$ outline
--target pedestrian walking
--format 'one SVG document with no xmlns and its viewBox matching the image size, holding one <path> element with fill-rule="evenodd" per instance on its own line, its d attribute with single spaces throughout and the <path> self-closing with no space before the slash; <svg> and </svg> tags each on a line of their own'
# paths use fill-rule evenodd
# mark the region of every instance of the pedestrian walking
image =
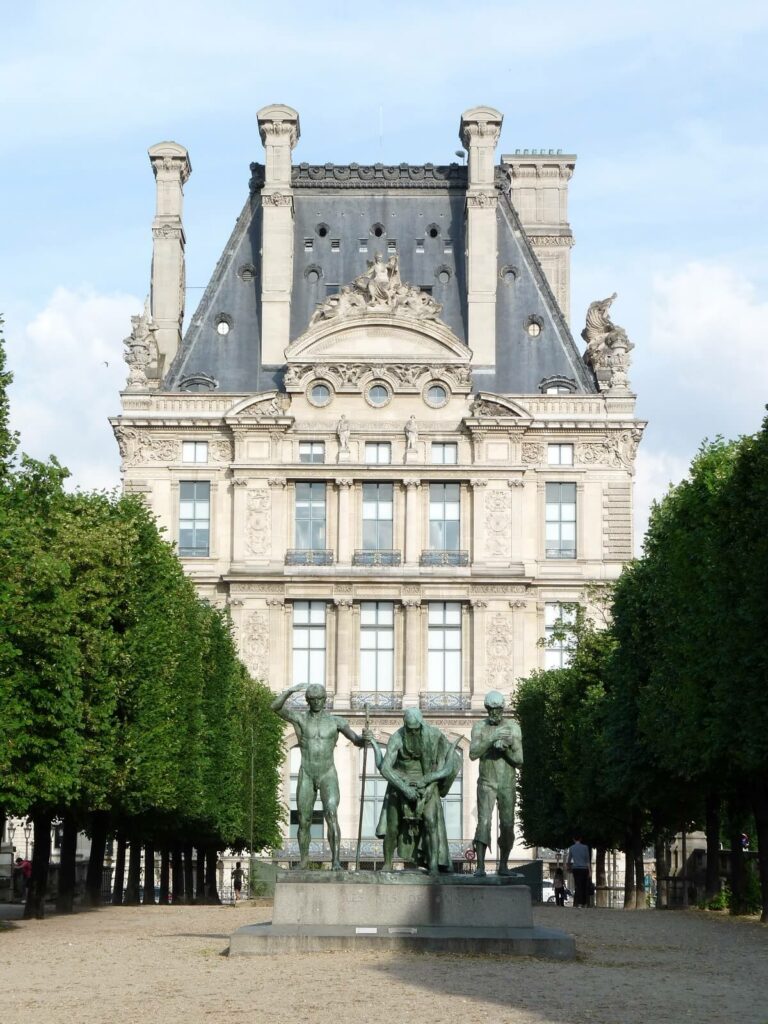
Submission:
<svg viewBox="0 0 768 1024">
<path fill-rule="evenodd" d="M 574 908 L 587 907 L 589 900 L 588 891 L 591 863 L 591 851 L 582 841 L 581 836 L 577 834 L 574 838 L 574 843 L 569 847 L 566 860 L 566 868 L 572 873 L 574 880 Z"/>
<path fill-rule="evenodd" d="M 564 874 L 562 867 L 557 867 L 554 872 L 553 877 L 553 884 L 556 906 L 565 907 L 566 890 Z"/>
<path fill-rule="evenodd" d="M 244 872 L 241 866 L 241 862 L 238 861 L 231 874 L 234 894 L 234 904 L 237 904 L 241 896 L 242 884 L 244 876 Z"/>
</svg>

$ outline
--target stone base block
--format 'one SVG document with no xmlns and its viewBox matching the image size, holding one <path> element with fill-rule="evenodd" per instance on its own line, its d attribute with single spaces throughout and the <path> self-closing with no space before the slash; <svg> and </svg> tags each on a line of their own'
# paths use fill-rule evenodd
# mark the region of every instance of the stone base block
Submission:
<svg viewBox="0 0 768 1024">
<path fill-rule="evenodd" d="M 234 933 L 230 941 L 230 955 L 261 955 L 289 951 L 316 951 L 360 948 L 365 946 L 386 949 L 529 955 L 566 959 L 575 956 L 574 938 L 563 932 L 533 927 L 530 890 L 514 876 L 488 876 L 442 875 L 434 878 L 417 871 L 382 872 L 294 871 L 281 874 L 276 883 L 273 920 L 270 924 L 246 926 Z"/>
</svg>

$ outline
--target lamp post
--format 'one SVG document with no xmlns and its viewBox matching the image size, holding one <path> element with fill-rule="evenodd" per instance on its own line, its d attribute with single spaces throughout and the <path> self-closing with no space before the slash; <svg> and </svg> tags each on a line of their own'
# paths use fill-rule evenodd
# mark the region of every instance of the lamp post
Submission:
<svg viewBox="0 0 768 1024">
<path fill-rule="evenodd" d="M 249 859 L 249 872 L 248 885 L 249 897 L 252 899 L 254 895 L 254 787 L 254 760 L 255 752 L 253 723 L 251 723 L 251 748 L 250 771 L 250 836 Z"/>
<path fill-rule="evenodd" d="M 27 821 L 23 828 L 25 839 L 25 859 L 28 860 L 29 858 L 29 844 L 30 838 L 32 834 L 33 828 L 32 824 L 27 818 Z"/>
</svg>

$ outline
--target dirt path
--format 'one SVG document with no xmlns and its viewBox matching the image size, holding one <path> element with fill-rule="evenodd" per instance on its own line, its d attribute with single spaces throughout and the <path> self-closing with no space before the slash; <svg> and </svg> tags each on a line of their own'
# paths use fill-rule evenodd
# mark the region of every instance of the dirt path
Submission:
<svg viewBox="0 0 768 1024">
<path fill-rule="evenodd" d="M 270 907 L 242 905 L 238 907 L 116 908 L 0 927 L 0 1019 L 6 1024 L 198 1024 L 205 1022 L 264 1024 L 343 1024 L 347 1022 L 489 1024 L 671 1024 L 702 1020 L 709 1024 L 768 1024 L 768 927 L 694 912 L 640 912 L 539 908 L 535 913 L 538 925 L 565 928 L 576 935 L 579 960 L 567 963 L 505 958 L 359 953 L 303 954 L 230 959 L 224 955 L 230 932 L 241 925 L 270 919 Z"/>
</svg>

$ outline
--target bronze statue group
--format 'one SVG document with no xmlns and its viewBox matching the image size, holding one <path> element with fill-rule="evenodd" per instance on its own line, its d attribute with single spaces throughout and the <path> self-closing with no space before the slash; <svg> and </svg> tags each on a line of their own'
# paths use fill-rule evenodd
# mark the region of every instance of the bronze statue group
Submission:
<svg viewBox="0 0 768 1024">
<path fill-rule="evenodd" d="M 359 736 L 345 719 L 326 711 L 326 689 L 320 684 L 300 684 L 283 691 L 272 704 L 272 709 L 295 728 L 301 759 L 296 795 L 298 824 L 299 868 L 308 868 L 312 811 L 318 794 L 322 803 L 331 855 L 331 869 L 340 870 L 339 785 L 334 760 L 334 750 L 340 733 L 360 748 L 371 745 L 377 770 L 388 783 L 375 835 L 383 840 L 383 871 L 393 871 L 395 855 L 404 862 L 427 870 L 431 876 L 453 870 L 441 798 L 446 796 L 462 765 L 457 749 L 462 737 L 451 742 L 439 728 L 425 722 L 418 708 L 406 708 L 401 726 L 382 749 L 368 725 Z M 491 844 L 491 823 L 494 807 L 498 808 L 499 832 L 498 875 L 510 874 L 508 862 L 514 839 L 516 769 L 522 765 L 522 742 L 519 724 L 504 716 L 504 696 L 495 690 L 485 696 L 486 718 L 473 724 L 468 757 L 480 761 L 477 794 L 477 825 L 473 844 L 476 858 L 476 877 L 486 875 L 486 854 Z M 305 689 L 307 710 L 286 707 L 289 696 Z"/>
</svg>

